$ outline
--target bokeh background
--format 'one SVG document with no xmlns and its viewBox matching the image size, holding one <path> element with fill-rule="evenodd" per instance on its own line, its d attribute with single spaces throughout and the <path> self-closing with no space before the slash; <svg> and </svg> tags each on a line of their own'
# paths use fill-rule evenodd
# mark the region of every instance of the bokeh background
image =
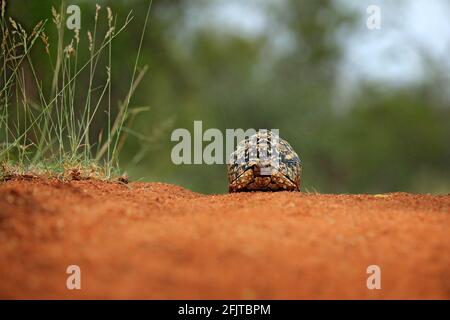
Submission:
<svg viewBox="0 0 450 320">
<path fill-rule="evenodd" d="M 374 193 L 400 191 L 446 194 L 450 192 L 450 24 L 450 4 L 447 0 L 372 1 L 346 0 L 337 1 L 315 0 L 205 0 L 181 1 L 155 0 L 153 4 L 149 27 L 145 36 L 140 66 L 148 65 L 149 70 L 132 101 L 132 108 L 148 106 L 150 111 L 138 115 L 129 126 L 129 134 L 120 159 L 121 167 L 133 180 L 170 182 L 204 193 L 221 193 L 227 191 L 226 165 L 173 165 L 169 154 L 176 143 L 170 141 L 171 132 L 178 127 L 193 130 L 193 120 L 203 120 L 203 128 L 244 128 L 278 128 L 283 138 L 290 142 L 303 161 L 303 191 L 330 193 Z M 121 22 L 131 9 L 135 18 L 125 32 L 117 38 L 113 51 L 113 102 L 123 98 L 128 88 L 148 2 L 141 0 L 96 1 L 102 6 L 101 19 L 106 20 L 105 6 L 110 6 Z M 51 19 L 51 6 L 59 7 L 62 1 L 36 0 L 9 0 L 8 10 L 14 18 L 30 28 L 43 18 Z M 73 1 L 64 4 L 79 4 L 82 13 L 81 36 L 86 43 L 86 32 L 94 27 L 95 1 Z M 373 4 L 381 6 L 382 23 L 380 31 L 366 28 L 367 7 Z M 51 81 L 51 73 L 47 73 L 48 61 L 42 53 L 42 45 L 37 45 L 33 53 L 42 80 Z M 105 126 L 104 118 L 98 117 L 93 137 Z"/>
</svg>

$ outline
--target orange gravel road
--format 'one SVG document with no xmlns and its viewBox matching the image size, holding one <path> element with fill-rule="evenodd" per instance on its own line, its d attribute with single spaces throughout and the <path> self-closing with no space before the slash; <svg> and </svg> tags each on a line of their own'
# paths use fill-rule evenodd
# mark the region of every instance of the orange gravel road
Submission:
<svg viewBox="0 0 450 320">
<path fill-rule="evenodd" d="M 281 192 L 277 193 L 251 193 L 216 195 L 201 195 L 176 186 L 158 183 L 132 183 L 128 185 L 89 181 L 60 182 L 51 180 L 34 179 L 10 181 L 0 184 L 0 298 L 70 298 L 207 299 L 313 299 L 317 298 L 406 299 L 450 299 L 450 195 L 439 196 L 398 193 L 375 195 L 335 195 Z M 77 264 L 81 269 L 81 290 L 67 290 L 66 285 L 66 267 Z M 368 265 L 378 265 L 381 269 L 381 290 L 367 290 Z"/>
</svg>

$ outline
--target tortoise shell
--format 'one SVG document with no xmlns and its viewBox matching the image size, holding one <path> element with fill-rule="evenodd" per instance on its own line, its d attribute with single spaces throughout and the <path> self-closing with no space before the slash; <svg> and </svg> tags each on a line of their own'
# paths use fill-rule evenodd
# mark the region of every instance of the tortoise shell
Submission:
<svg viewBox="0 0 450 320">
<path fill-rule="evenodd" d="M 299 191 L 301 180 L 301 162 L 297 154 L 290 145 L 290 144 L 271 131 L 265 130 L 259 130 L 257 133 L 241 141 L 237 146 L 235 151 L 231 153 L 228 167 L 229 192 L 252 191 L 278 191 L 282 190 L 295 191 Z"/>
</svg>

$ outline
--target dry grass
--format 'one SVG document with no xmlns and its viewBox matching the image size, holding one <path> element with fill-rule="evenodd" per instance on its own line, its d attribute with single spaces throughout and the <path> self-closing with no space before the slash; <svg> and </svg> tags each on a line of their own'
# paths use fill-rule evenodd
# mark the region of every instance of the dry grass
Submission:
<svg viewBox="0 0 450 320">
<path fill-rule="evenodd" d="M 47 175 L 64 179 L 67 177 L 109 179 L 119 176 L 119 154 L 127 133 L 126 126 L 131 117 L 144 110 L 130 108 L 130 100 L 148 68 L 138 69 L 139 57 L 151 7 L 150 3 L 142 32 L 141 41 L 136 53 L 136 59 L 126 96 L 116 106 L 111 102 L 113 64 L 111 57 L 115 38 L 124 32 L 133 19 L 132 11 L 121 23 L 111 8 L 102 8 L 96 4 L 94 28 L 83 35 L 79 30 L 66 30 L 63 5 L 59 10 L 52 8 L 52 21 L 42 20 L 28 32 L 19 22 L 8 16 L 6 8 L 6 0 L 0 0 L 2 18 L 0 22 L 2 55 L 0 61 L 0 159 L 1 167 L 0 178 L 5 179 L 12 176 L 31 175 Z M 42 43 L 43 55 L 47 56 L 51 69 L 45 74 L 52 74 L 51 81 L 44 81 L 36 69 L 32 54 L 38 42 Z M 50 27 L 57 28 L 57 39 L 52 42 L 45 30 Z M 95 138 L 93 131 L 93 124 L 99 121 L 106 124 Z M 79 52 L 86 48 L 89 52 L 87 60 L 82 62 Z M 100 34 L 98 26 L 104 22 L 107 26 L 106 34 Z M 85 79 L 80 77 L 81 72 L 88 73 L 88 84 L 83 86 Z M 83 105 L 77 97 L 85 97 Z M 39 65 L 43 65 L 41 59 Z"/>
</svg>

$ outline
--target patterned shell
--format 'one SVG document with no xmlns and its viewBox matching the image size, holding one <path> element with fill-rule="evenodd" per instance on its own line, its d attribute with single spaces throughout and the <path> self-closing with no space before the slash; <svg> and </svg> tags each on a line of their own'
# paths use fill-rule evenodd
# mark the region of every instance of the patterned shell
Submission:
<svg viewBox="0 0 450 320">
<path fill-rule="evenodd" d="M 252 191 L 280 191 L 284 190 L 293 191 L 299 191 L 301 180 L 301 173 L 302 167 L 300 159 L 289 143 L 271 131 L 265 130 L 259 130 L 256 134 L 243 140 L 238 144 L 236 149 L 230 156 L 228 168 L 229 192 Z"/>
</svg>

